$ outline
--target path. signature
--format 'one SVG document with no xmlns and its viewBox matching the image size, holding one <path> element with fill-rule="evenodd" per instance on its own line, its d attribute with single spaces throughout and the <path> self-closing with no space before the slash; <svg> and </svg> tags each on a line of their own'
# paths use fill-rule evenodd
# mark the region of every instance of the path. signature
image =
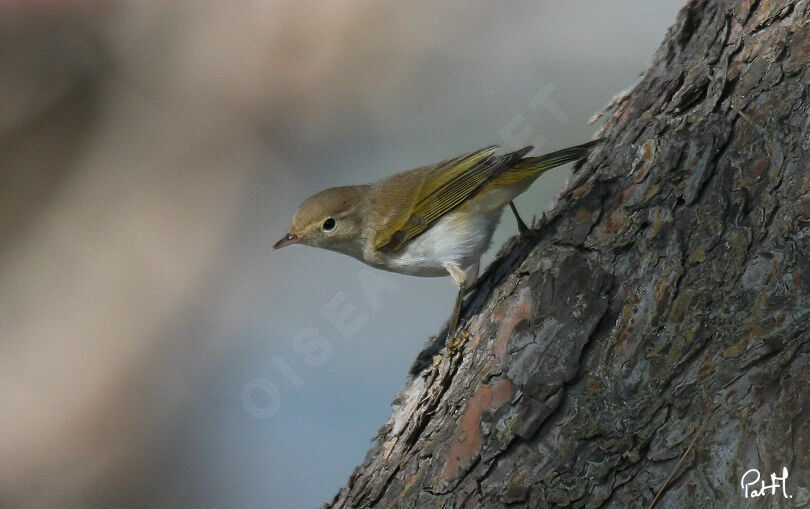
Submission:
<svg viewBox="0 0 810 509">
<path fill-rule="evenodd" d="M 777 488 L 781 488 L 781 491 L 784 498 L 792 498 L 792 495 L 788 495 L 786 489 L 786 482 L 788 475 L 787 467 L 783 467 L 781 476 L 777 476 L 775 472 L 770 474 L 771 481 L 771 485 L 766 485 L 764 479 L 761 483 L 760 490 L 750 488 L 755 487 L 760 480 L 761 476 L 760 472 L 756 469 L 750 469 L 743 474 L 740 484 L 744 491 L 745 498 L 754 498 L 769 495 L 774 496 L 777 492 Z"/>
</svg>

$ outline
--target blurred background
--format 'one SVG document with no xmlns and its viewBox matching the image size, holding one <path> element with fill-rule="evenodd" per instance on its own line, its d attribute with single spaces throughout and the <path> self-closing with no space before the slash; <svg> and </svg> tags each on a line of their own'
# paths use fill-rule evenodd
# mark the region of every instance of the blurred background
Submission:
<svg viewBox="0 0 810 509">
<path fill-rule="evenodd" d="M 634 84 L 684 1 L 582 0 L 576 2 L 392 1 L 202 1 L 2 0 L 0 8 L 0 507 L 315 507 L 330 499 L 361 461 L 418 352 L 449 316 L 456 290 L 449 279 L 421 279 L 375 271 L 345 256 L 296 246 L 272 253 L 301 200 L 323 188 L 364 182 L 491 144 L 511 149 L 534 143 L 540 153 L 589 140 L 595 129 L 585 121 L 617 93 Z M 541 214 L 566 182 L 567 167 L 544 176 L 517 203 L 525 218 Z M 512 217 L 504 217 L 494 247 L 516 231 Z"/>
</svg>

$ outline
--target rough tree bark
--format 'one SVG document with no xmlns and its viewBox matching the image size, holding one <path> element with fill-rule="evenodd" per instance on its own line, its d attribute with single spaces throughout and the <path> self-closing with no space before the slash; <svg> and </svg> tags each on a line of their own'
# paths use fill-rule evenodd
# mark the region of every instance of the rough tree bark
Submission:
<svg viewBox="0 0 810 509">
<path fill-rule="evenodd" d="M 374 447 L 330 507 L 487 507 L 517 504 L 529 507 L 647 507 L 682 455 L 687 453 L 656 507 L 803 507 L 810 504 L 810 100 L 810 0 L 695 0 L 684 8 L 638 85 L 618 101 L 601 134 L 607 141 L 578 169 L 555 210 L 543 220 L 538 241 L 511 241 L 466 305 L 468 340 L 456 352 L 440 356 L 402 389 Z M 785 492 L 746 501 L 740 483 L 744 472 L 756 467 L 765 478 L 789 469 Z M 705 422 L 692 450 L 687 447 Z"/>
</svg>

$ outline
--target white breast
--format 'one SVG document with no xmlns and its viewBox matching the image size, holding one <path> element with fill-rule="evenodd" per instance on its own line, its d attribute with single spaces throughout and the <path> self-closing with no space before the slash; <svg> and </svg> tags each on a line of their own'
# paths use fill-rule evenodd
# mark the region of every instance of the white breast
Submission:
<svg viewBox="0 0 810 509">
<path fill-rule="evenodd" d="M 401 250 L 395 253 L 386 254 L 382 268 L 392 271 L 410 275 L 432 277 L 448 275 L 446 267 L 449 263 L 465 269 L 477 263 L 490 244 L 493 232 L 499 221 L 502 209 L 499 207 L 488 212 L 472 214 L 461 212 L 450 212 L 440 219 L 426 231 L 412 240 Z"/>
</svg>

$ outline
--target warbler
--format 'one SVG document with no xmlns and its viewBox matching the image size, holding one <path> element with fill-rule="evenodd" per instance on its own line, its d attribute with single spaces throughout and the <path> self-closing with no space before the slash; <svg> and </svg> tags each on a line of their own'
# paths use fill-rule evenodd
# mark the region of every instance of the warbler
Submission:
<svg viewBox="0 0 810 509">
<path fill-rule="evenodd" d="M 488 248 L 504 207 L 508 204 L 515 216 L 521 234 L 531 232 L 518 213 L 512 200 L 527 189 L 539 175 L 553 168 L 582 158 L 598 140 L 534 157 L 523 157 L 534 148 L 529 146 L 510 153 L 496 155 L 499 146 L 490 146 L 431 165 L 395 174 L 371 184 L 330 188 L 315 194 L 301 204 L 286 235 L 274 245 L 274 249 L 300 243 L 346 254 L 377 268 L 404 274 L 427 277 L 450 276 L 459 289 L 447 331 L 448 339 L 455 334 L 466 288 L 477 278 L 481 256 Z"/>
</svg>

